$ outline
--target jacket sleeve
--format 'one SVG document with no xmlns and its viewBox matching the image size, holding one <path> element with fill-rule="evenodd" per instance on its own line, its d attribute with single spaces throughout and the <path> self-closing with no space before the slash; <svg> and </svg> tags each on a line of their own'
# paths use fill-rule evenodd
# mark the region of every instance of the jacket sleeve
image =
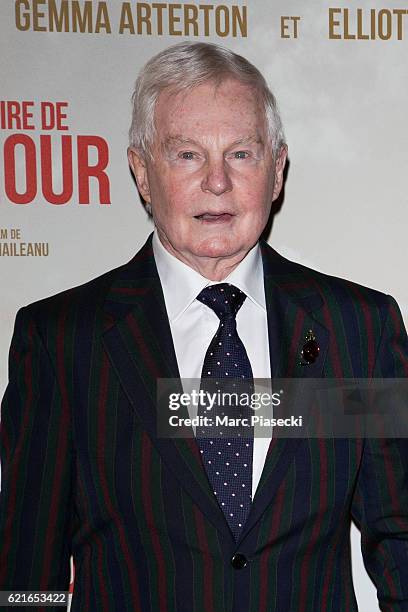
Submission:
<svg viewBox="0 0 408 612">
<path fill-rule="evenodd" d="M 10 351 L 9 366 L 9 381 L 2 404 L 0 431 L 1 482 L 0 503 L 0 590 L 59 590 L 67 591 L 69 587 L 72 521 L 71 473 L 72 469 L 71 430 L 68 402 L 57 381 L 55 368 L 61 364 L 53 365 L 45 341 L 41 338 L 28 307 L 20 310 L 17 315 Z M 43 609 L 51 610 L 54 606 Z M 30 610 L 38 609 L 25 607 Z"/>
<path fill-rule="evenodd" d="M 352 504 L 352 515 L 361 531 L 361 546 L 365 567 L 376 587 L 380 610 L 384 612 L 408 612 L 408 438 L 393 439 L 367 438 L 364 442 L 363 456 Z M 398 306 L 393 298 L 389 298 L 374 370 L 374 378 L 406 378 L 408 374 L 408 339 Z M 403 409 L 408 411 L 408 400 Z"/>
</svg>

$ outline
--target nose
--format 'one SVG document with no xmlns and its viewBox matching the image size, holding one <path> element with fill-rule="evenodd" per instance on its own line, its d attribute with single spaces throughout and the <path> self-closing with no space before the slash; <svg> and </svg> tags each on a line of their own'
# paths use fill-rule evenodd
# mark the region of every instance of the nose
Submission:
<svg viewBox="0 0 408 612">
<path fill-rule="evenodd" d="M 224 193 L 232 190 L 232 184 L 225 161 L 224 159 L 209 159 L 205 167 L 205 175 L 201 184 L 201 189 L 205 192 L 209 192 L 218 196 Z"/>
</svg>

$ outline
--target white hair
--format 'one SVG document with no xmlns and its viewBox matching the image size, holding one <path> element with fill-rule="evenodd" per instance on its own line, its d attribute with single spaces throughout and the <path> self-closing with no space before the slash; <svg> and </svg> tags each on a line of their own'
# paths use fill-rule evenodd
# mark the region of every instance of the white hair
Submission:
<svg viewBox="0 0 408 612">
<path fill-rule="evenodd" d="M 186 89 L 192 88 L 212 80 L 219 86 L 225 78 L 233 78 L 254 88 L 259 94 L 264 106 L 270 143 L 274 156 L 285 142 L 283 129 L 275 97 L 269 88 L 264 77 L 256 67 L 243 57 L 219 45 L 204 43 L 183 42 L 165 49 L 149 60 L 142 69 L 136 81 L 132 100 L 133 104 L 132 121 L 129 133 L 130 144 L 144 156 L 150 155 L 155 136 L 154 113 L 156 103 L 161 92 L 166 88 L 170 88 L 176 94 Z"/>
</svg>

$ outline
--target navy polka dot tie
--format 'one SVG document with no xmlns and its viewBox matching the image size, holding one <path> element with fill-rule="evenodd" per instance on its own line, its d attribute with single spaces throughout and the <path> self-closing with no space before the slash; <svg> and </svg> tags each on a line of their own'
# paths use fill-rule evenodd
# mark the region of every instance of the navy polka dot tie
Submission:
<svg viewBox="0 0 408 612">
<path fill-rule="evenodd" d="M 196 437 L 208 478 L 218 502 L 223 511 L 236 541 L 250 511 L 252 496 L 253 427 L 245 427 L 245 437 L 240 437 L 240 427 L 222 429 L 209 438 L 204 429 L 197 428 Z M 221 379 L 214 383 L 222 385 L 222 379 L 245 379 L 246 391 L 253 390 L 253 373 L 245 348 L 237 333 L 235 316 L 246 298 L 246 294 L 231 284 L 223 283 L 206 287 L 196 298 L 214 311 L 220 320 L 219 326 L 206 352 L 201 377 L 201 387 L 205 386 L 206 380 L 210 378 Z M 250 416 L 251 409 L 238 405 L 228 408 L 228 416 Z M 200 405 L 198 415 L 206 415 L 205 407 Z"/>
</svg>

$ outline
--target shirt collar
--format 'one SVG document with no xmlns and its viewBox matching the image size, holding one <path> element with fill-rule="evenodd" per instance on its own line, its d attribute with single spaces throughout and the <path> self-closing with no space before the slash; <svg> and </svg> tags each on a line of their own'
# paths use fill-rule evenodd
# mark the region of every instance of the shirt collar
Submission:
<svg viewBox="0 0 408 612">
<path fill-rule="evenodd" d="M 167 251 L 161 242 L 155 229 L 153 234 L 152 245 L 155 260 L 165 299 L 166 307 L 170 322 L 172 323 L 181 316 L 206 286 L 219 283 L 206 278 Z M 220 282 L 227 282 L 233 284 L 243 291 L 252 302 L 266 311 L 263 274 L 263 266 L 259 243 L 257 243 L 248 253 L 245 257 L 227 277 Z"/>
</svg>

